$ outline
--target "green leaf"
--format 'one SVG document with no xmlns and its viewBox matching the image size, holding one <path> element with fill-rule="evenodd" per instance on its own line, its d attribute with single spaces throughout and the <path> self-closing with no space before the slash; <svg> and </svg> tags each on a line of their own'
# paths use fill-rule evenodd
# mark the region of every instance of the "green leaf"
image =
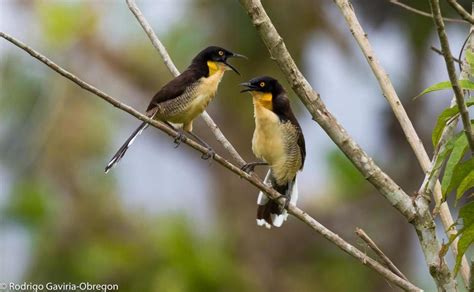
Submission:
<svg viewBox="0 0 474 292">
<path fill-rule="evenodd" d="M 448 121 L 455 116 L 459 114 L 459 109 L 456 107 L 451 107 L 453 108 L 448 108 L 443 111 L 439 116 L 437 120 L 437 122 L 434 129 L 432 133 L 432 143 L 435 148 L 438 144 L 444 129 L 445 128 Z"/>
<path fill-rule="evenodd" d="M 474 168 L 474 158 L 471 157 L 468 161 L 461 163 L 458 164 L 454 169 L 449 184 L 445 184 L 444 181 L 444 176 L 443 179 L 442 186 L 443 196 L 447 196 L 445 195 L 450 192 L 454 189 L 458 187 L 464 179 Z"/>
<path fill-rule="evenodd" d="M 474 202 L 470 202 L 464 206 L 460 209 L 459 218 L 463 219 L 463 228 L 459 232 L 460 238 L 458 244 L 458 254 L 456 258 L 456 263 L 454 273 L 457 274 L 462 258 L 462 257 L 467 250 L 470 245 L 474 242 Z"/>
<path fill-rule="evenodd" d="M 455 135 L 448 140 L 444 148 L 439 154 L 435 163 L 433 167 L 433 171 L 432 172 L 442 166 L 442 164 L 451 152 L 453 149 L 457 140 L 465 133 L 462 132 Z"/>
<path fill-rule="evenodd" d="M 439 142 L 440 139 L 444 129 L 446 126 L 447 122 L 457 115 L 459 114 L 459 110 L 457 106 L 456 106 L 445 109 L 439 116 L 432 134 L 432 138 L 433 146 L 436 147 Z M 466 100 L 466 106 L 468 107 L 474 105 L 474 97 L 473 97 Z"/>
<path fill-rule="evenodd" d="M 471 75 L 473 75 L 474 69 L 474 54 L 469 48 L 466 52 L 465 56 L 468 63 L 470 67 L 470 71 Z"/>
<path fill-rule="evenodd" d="M 463 133 L 455 140 L 453 149 L 451 154 L 447 162 L 442 180 L 442 190 L 446 191 L 451 182 L 454 170 L 459 163 L 463 157 L 468 147 L 468 143 L 466 135 Z M 444 195 L 447 194 L 443 192 Z"/>
<path fill-rule="evenodd" d="M 472 224 L 469 228 L 461 230 L 462 232 L 461 236 L 458 243 L 458 254 L 456 258 L 456 263 L 454 271 L 455 275 L 458 272 L 460 264 L 462 260 L 462 257 L 467 250 L 470 245 L 474 242 L 474 227 Z"/>
<path fill-rule="evenodd" d="M 474 201 L 469 203 L 468 203 L 461 208 L 460 209 L 459 214 L 459 218 L 463 219 L 463 228 L 467 228 L 474 225 Z"/>
<path fill-rule="evenodd" d="M 431 92 L 436 91 L 452 88 L 451 82 L 449 81 L 444 81 L 433 85 L 427 88 L 421 92 L 421 93 L 413 98 L 417 98 L 423 95 Z M 469 80 L 459 80 L 459 84 L 462 89 L 470 90 L 474 90 L 474 83 Z"/>
<path fill-rule="evenodd" d="M 474 170 L 471 170 L 461 182 L 461 183 L 457 189 L 456 196 L 456 200 L 459 200 L 466 191 L 474 187 Z"/>
</svg>

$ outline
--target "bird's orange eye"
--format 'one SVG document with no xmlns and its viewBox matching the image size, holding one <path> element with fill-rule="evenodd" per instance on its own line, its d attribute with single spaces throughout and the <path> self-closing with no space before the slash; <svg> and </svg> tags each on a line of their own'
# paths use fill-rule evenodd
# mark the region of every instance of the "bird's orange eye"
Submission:
<svg viewBox="0 0 474 292">
<path fill-rule="evenodd" d="M 225 53 L 221 50 L 217 53 L 221 56 L 225 55 L 223 54 Z"/>
<path fill-rule="evenodd" d="M 265 82 L 260 82 L 260 84 L 259 84 L 262 89 L 265 85 Z"/>
</svg>

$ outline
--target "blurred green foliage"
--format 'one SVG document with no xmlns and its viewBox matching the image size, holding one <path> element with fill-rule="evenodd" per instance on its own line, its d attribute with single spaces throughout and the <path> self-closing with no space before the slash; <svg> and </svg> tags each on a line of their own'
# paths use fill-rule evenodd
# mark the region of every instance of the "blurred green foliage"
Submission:
<svg viewBox="0 0 474 292">
<path fill-rule="evenodd" d="M 341 195 L 345 199 L 355 199 L 364 194 L 363 190 L 365 189 L 366 183 L 365 179 L 352 163 L 349 160 L 339 149 L 335 149 L 329 153 L 327 157 L 329 167 L 330 175 L 331 179 L 335 182 L 334 186 L 336 189 L 336 193 Z"/>
<path fill-rule="evenodd" d="M 41 27 L 47 40 L 50 45 L 59 47 L 68 45 L 72 42 L 94 33 L 97 23 L 97 17 L 91 7 L 90 3 L 78 1 L 57 1 L 53 2 L 49 1 L 35 1 L 35 6 Z"/>
</svg>

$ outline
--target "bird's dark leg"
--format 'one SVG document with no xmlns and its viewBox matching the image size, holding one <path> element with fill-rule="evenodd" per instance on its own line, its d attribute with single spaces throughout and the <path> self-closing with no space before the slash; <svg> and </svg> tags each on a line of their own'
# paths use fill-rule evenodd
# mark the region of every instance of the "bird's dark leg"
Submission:
<svg viewBox="0 0 474 292">
<path fill-rule="evenodd" d="M 215 152 L 210 146 L 210 145 L 201 138 L 195 134 L 190 131 L 187 132 L 187 133 L 197 140 L 201 145 L 207 148 L 207 153 L 202 154 L 201 158 L 205 160 L 209 159 L 214 157 L 216 153 Z"/>
<path fill-rule="evenodd" d="M 268 163 L 264 162 L 250 162 L 252 163 L 248 163 L 241 167 L 241 170 L 247 173 L 253 172 L 255 167 L 257 166 L 261 166 L 268 165 Z"/>
<path fill-rule="evenodd" d="M 177 128 L 175 127 L 170 123 L 166 121 L 164 121 L 165 124 L 173 130 L 177 132 L 178 134 L 176 138 L 174 140 L 175 148 L 179 147 L 179 146 L 183 140 L 184 142 L 184 140 L 186 136 L 184 130 L 181 128 Z"/>
</svg>

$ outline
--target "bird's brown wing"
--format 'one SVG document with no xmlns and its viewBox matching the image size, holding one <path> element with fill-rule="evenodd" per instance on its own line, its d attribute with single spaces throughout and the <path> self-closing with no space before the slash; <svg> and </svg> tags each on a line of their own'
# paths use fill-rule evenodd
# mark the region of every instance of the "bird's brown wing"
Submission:
<svg viewBox="0 0 474 292">
<path fill-rule="evenodd" d="M 301 129 L 298 123 L 298 139 L 297 143 L 299 147 L 301 156 L 302 162 L 300 169 L 302 169 L 304 165 L 306 155 L 305 142 L 304 136 Z"/>
<path fill-rule="evenodd" d="M 178 76 L 169 82 L 164 86 L 155 94 L 150 103 L 147 109 L 147 113 L 151 111 L 159 104 L 166 101 L 176 98 L 184 93 L 185 90 L 199 79 L 198 73 L 196 71 L 188 69 Z"/>
<path fill-rule="evenodd" d="M 299 147 L 300 152 L 302 161 L 301 170 L 303 168 L 306 155 L 305 142 L 303 133 L 301 128 L 291 108 L 290 103 L 288 97 L 285 92 L 283 92 L 276 96 L 272 98 L 273 104 L 273 109 L 275 113 L 279 116 L 280 120 L 286 121 L 290 121 L 292 125 L 296 128 L 298 136 L 297 144 Z"/>
</svg>

